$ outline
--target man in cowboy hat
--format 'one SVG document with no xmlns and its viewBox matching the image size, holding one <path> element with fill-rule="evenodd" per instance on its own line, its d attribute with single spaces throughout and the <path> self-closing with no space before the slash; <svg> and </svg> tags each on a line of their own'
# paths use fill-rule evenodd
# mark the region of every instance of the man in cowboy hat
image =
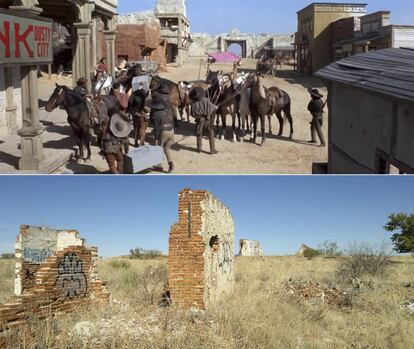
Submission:
<svg viewBox="0 0 414 349">
<path fill-rule="evenodd" d="M 191 105 L 192 116 L 196 119 L 197 125 L 197 149 L 199 153 L 202 151 L 202 141 L 203 133 L 206 128 L 209 132 L 210 154 L 218 154 L 215 148 L 214 121 L 214 116 L 217 111 L 218 107 L 212 103 L 209 99 L 205 97 L 205 93 L 203 89 L 199 87 L 195 87 L 190 93 Z"/>
<path fill-rule="evenodd" d="M 311 139 L 310 143 L 316 143 L 316 134 L 317 134 L 321 144 L 320 143 L 321 148 L 326 146 L 325 140 L 322 128 L 323 124 L 323 114 L 324 104 L 322 100 L 323 95 L 316 89 L 309 88 L 308 91 L 310 94 L 312 99 L 308 105 L 308 109 L 312 115 L 312 121 L 310 122 L 311 128 Z"/>
<path fill-rule="evenodd" d="M 178 120 L 177 120 L 172 107 L 170 97 L 170 90 L 169 86 L 164 83 L 161 83 L 157 88 L 152 91 L 152 95 L 153 97 L 158 96 L 163 100 L 167 107 L 167 112 L 173 117 L 174 123 L 174 128 L 177 129 L 178 127 Z"/>
<path fill-rule="evenodd" d="M 169 113 L 167 104 L 166 104 L 164 99 L 160 95 L 155 95 L 149 105 L 151 109 L 151 117 L 154 129 L 155 139 L 157 145 L 163 146 L 164 152 L 166 156 L 169 166 L 168 173 L 172 173 L 174 169 L 174 163 L 173 163 L 170 151 L 171 146 L 174 144 L 174 120 L 173 116 Z"/>
<path fill-rule="evenodd" d="M 109 117 L 104 117 L 100 126 L 102 134 L 101 147 L 103 153 L 106 159 L 112 174 L 123 174 L 123 146 L 128 138 L 132 130 L 132 126 L 129 121 L 125 120 L 118 112 Z"/>
</svg>

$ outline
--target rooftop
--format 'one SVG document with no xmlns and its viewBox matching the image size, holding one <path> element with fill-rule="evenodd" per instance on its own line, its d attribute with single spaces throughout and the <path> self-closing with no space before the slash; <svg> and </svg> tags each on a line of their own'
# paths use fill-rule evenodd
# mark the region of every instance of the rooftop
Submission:
<svg viewBox="0 0 414 349">
<path fill-rule="evenodd" d="M 414 103 L 414 49 L 409 49 L 400 48 L 396 49 L 388 49 L 373 51 L 352 56 L 331 64 L 318 71 L 315 76 L 331 81 L 341 83 L 363 89 L 389 96 L 409 101 Z"/>
</svg>

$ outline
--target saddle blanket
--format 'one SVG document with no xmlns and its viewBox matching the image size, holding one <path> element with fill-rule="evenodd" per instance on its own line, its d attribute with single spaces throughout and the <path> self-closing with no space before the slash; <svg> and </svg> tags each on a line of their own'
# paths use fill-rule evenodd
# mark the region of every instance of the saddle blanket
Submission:
<svg viewBox="0 0 414 349">
<path fill-rule="evenodd" d="M 165 154 L 162 146 L 156 146 L 146 145 L 138 148 L 130 147 L 128 154 L 124 155 L 124 173 L 134 174 L 145 170 L 161 164 L 164 162 Z"/>
</svg>

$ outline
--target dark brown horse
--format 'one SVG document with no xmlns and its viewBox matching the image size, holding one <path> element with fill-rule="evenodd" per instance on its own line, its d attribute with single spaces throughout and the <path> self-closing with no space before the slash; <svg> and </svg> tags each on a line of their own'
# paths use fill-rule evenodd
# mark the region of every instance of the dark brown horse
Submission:
<svg viewBox="0 0 414 349">
<path fill-rule="evenodd" d="M 293 132 L 293 119 L 291 113 L 291 101 L 290 97 L 286 92 L 275 87 L 268 89 L 264 87 L 263 80 L 261 76 L 257 74 L 255 75 L 251 74 L 248 78 L 247 84 L 251 89 L 250 109 L 252 114 L 253 124 L 252 142 L 255 143 L 257 134 L 257 124 L 260 118 L 261 125 L 262 143 L 262 146 L 266 141 L 265 128 L 265 119 L 267 114 L 269 121 L 269 132 L 271 135 L 271 116 L 276 113 L 280 126 L 278 136 L 282 136 L 283 132 L 283 120 L 282 111 L 285 115 L 290 123 L 290 138 L 292 138 Z"/>
<path fill-rule="evenodd" d="M 162 78 L 158 76 L 154 76 L 151 80 L 150 87 L 149 87 L 151 91 L 155 90 L 162 84 L 168 86 L 170 93 L 169 92 L 171 106 L 173 111 L 174 119 L 176 122 L 178 119 L 178 113 L 179 107 L 180 107 L 182 102 L 181 102 L 179 89 L 177 84 L 170 80 Z"/>
<path fill-rule="evenodd" d="M 79 149 L 78 160 L 84 159 L 88 162 L 91 158 L 91 129 L 98 126 L 97 119 L 99 119 L 99 115 L 108 115 L 109 113 L 119 111 L 119 106 L 113 96 L 108 96 L 102 97 L 102 103 L 97 103 L 95 109 L 98 115 L 91 115 L 91 110 L 83 97 L 75 93 L 66 86 L 57 85 L 46 106 L 46 111 L 51 112 L 58 107 L 65 109 L 68 115 L 68 122 L 74 133 Z M 86 160 L 84 157 L 84 147 L 86 147 L 87 153 Z"/>
</svg>

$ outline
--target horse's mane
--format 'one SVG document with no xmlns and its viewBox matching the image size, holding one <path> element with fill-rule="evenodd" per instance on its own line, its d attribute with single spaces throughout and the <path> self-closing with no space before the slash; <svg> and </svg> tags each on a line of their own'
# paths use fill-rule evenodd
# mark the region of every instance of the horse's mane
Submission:
<svg viewBox="0 0 414 349">
<path fill-rule="evenodd" d="M 86 103 L 84 99 L 68 87 L 64 87 L 65 91 L 67 94 L 67 100 L 69 103 L 69 105 L 79 105 L 85 103 Z"/>
</svg>

